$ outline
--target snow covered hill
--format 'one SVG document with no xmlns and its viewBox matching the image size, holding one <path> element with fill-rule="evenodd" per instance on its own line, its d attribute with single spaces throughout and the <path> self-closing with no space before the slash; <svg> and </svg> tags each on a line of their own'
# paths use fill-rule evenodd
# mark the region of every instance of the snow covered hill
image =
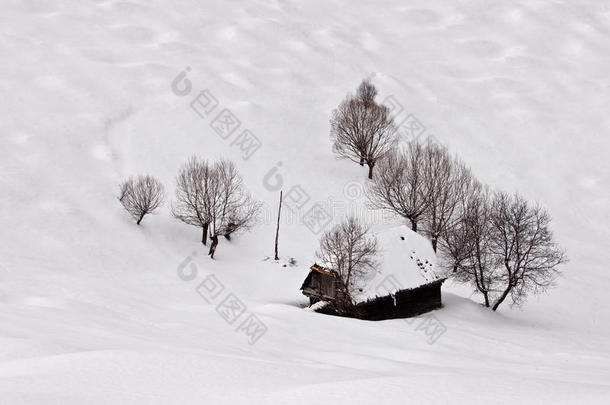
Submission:
<svg viewBox="0 0 610 405">
<path fill-rule="evenodd" d="M 610 6 L 601 1 L 370 1 L 323 0 L 301 1 L 118 0 L 82 1 L 4 0 L 0 14 L 0 306 L 0 404 L 67 404 L 404 403 L 607 403 L 610 393 L 610 278 L 609 274 L 610 134 Z M 427 319 L 368 322 L 320 315 L 304 308 L 307 301 L 298 290 L 312 261 L 321 227 L 305 225 L 299 215 L 321 207 L 334 223 L 351 211 L 365 218 L 375 229 L 398 224 L 394 218 L 366 210 L 362 190 L 367 172 L 352 163 L 334 159 L 328 138 L 330 111 L 365 77 L 371 77 L 385 99 L 394 101 L 407 138 L 432 135 L 458 153 L 484 182 L 507 191 L 517 190 L 548 208 L 558 240 L 571 258 L 551 295 L 531 299 L 522 310 L 505 307 L 495 314 L 481 307 L 466 288 L 446 282 L 442 290 L 445 307 Z M 193 153 L 208 159 L 226 157 L 235 160 L 250 191 L 265 204 L 263 220 L 252 232 L 220 243 L 214 262 L 207 259 L 198 230 L 172 219 L 168 206 L 136 227 L 116 200 L 120 180 L 145 171 L 162 179 L 172 197 L 177 169 Z M 297 267 L 270 262 L 279 189 L 295 197 L 296 214 L 286 208 L 279 247 L 284 261 L 295 258 Z M 241 317 L 234 320 L 215 308 L 226 299 L 241 304 Z M 215 117 L 226 109 L 240 125 L 231 133 L 219 127 Z M 260 321 L 266 331 L 254 342 L 242 325 L 247 319 Z M 258 150 L 245 148 L 244 139 L 261 141 Z"/>
</svg>

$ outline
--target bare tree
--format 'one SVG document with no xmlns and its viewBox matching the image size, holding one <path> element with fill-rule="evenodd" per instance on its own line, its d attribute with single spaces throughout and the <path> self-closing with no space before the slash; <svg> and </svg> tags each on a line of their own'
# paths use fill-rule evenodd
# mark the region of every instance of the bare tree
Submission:
<svg viewBox="0 0 610 405">
<path fill-rule="evenodd" d="M 163 204 L 165 197 L 165 192 L 163 184 L 155 178 L 149 175 L 141 175 L 134 178 L 130 178 L 120 185 L 120 191 L 119 200 L 127 212 L 136 220 L 139 226 L 145 215 L 152 213 L 156 210 Z"/>
<path fill-rule="evenodd" d="M 178 219 L 188 224 L 202 228 L 202 243 L 206 246 L 208 234 L 211 240 L 209 254 L 213 259 L 218 243 L 219 235 L 229 239 L 236 232 L 247 229 L 252 225 L 256 216 L 260 210 L 260 203 L 256 201 L 245 191 L 242 180 L 233 162 L 224 160 L 210 164 L 206 161 L 193 157 L 182 166 L 177 177 L 176 200 L 172 208 L 173 215 Z"/>
<path fill-rule="evenodd" d="M 424 156 L 422 144 L 415 142 L 410 142 L 405 150 L 397 152 L 389 152 L 379 163 L 379 169 L 373 177 L 373 181 L 367 188 L 367 195 L 370 205 L 375 208 L 388 210 L 408 220 L 414 233 L 418 231 L 418 223 L 426 211 L 427 207 L 427 199 L 424 193 Z"/>
<path fill-rule="evenodd" d="M 210 237 L 212 241 L 209 252 L 210 257 L 214 258 L 219 236 L 224 236 L 229 240 L 232 234 L 241 230 L 249 229 L 253 224 L 261 208 L 261 204 L 253 199 L 251 195 L 245 190 L 242 179 L 234 163 L 228 160 L 220 160 L 214 164 L 208 189 L 209 201 L 209 211 Z"/>
<path fill-rule="evenodd" d="M 530 293 L 537 294 L 545 291 L 553 285 L 559 273 L 557 267 L 567 261 L 565 254 L 554 241 L 549 226 L 551 219 L 547 212 L 538 205 L 533 206 L 521 197 L 500 192 L 491 195 L 487 189 L 476 184 L 463 201 L 459 220 L 446 230 L 441 239 L 440 249 L 445 266 L 453 270 L 453 277 L 458 281 L 470 284 L 484 297 L 484 305 L 495 310 L 510 296 L 513 304 L 521 305 Z"/>
<path fill-rule="evenodd" d="M 210 190 L 213 173 L 213 169 L 208 162 L 193 156 L 180 168 L 178 175 L 176 179 L 177 183 L 175 194 L 175 202 L 172 206 L 172 212 L 174 217 L 187 224 L 202 228 L 202 243 L 206 246 L 209 226 L 211 221 L 211 194 Z"/>
<path fill-rule="evenodd" d="M 451 269 L 453 277 L 458 281 L 472 285 L 477 291 L 483 295 L 485 307 L 490 307 L 490 296 L 496 286 L 496 275 L 497 259 L 493 254 L 491 247 L 492 239 L 490 217 L 490 199 L 488 189 L 482 186 L 478 182 L 474 182 L 473 186 L 464 194 L 461 203 L 459 220 L 455 222 L 452 226 L 445 230 L 440 241 L 440 250 L 443 263 Z"/>
<path fill-rule="evenodd" d="M 423 149 L 423 175 L 424 179 L 423 183 L 424 193 L 426 200 L 426 211 L 423 217 L 423 232 L 431 241 L 433 249 L 437 251 L 439 238 L 450 228 L 457 219 L 457 210 L 463 194 L 468 188 L 468 183 L 472 181 L 472 176 L 469 169 L 464 166 L 458 159 L 451 156 L 445 147 L 428 140 Z"/>
<path fill-rule="evenodd" d="M 337 286 L 339 293 L 335 303 L 340 310 L 348 310 L 354 304 L 354 297 L 360 287 L 360 284 L 368 273 L 374 270 L 377 265 L 376 257 L 378 250 L 376 238 L 369 234 L 369 229 L 353 216 L 329 230 L 321 237 L 319 249 L 316 253 L 317 258 L 325 265 L 337 272 L 340 282 Z"/>
<path fill-rule="evenodd" d="M 348 159 L 358 163 L 362 166 L 366 163 L 369 168 L 368 178 L 372 178 L 374 165 L 396 145 L 398 138 L 396 128 L 387 106 L 376 104 L 375 99 L 377 91 L 371 83 L 365 80 L 359 86 L 356 96 L 348 95 L 333 113 L 330 121 L 331 125 L 330 137 L 333 142 L 333 149 L 340 157 Z"/>
<path fill-rule="evenodd" d="M 490 219 L 491 223 L 492 244 L 491 249 L 499 264 L 496 278 L 503 286 L 492 307 L 495 312 L 510 294 L 513 304 L 521 305 L 529 293 L 537 294 L 545 291 L 553 285 L 559 273 L 557 267 L 568 260 L 566 255 L 555 242 L 549 226 L 551 219 L 548 213 L 538 205 L 532 206 L 528 202 L 518 195 L 511 195 L 500 192 L 495 194 L 492 202 Z"/>
<path fill-rule="evenodd" d="M 363 103 L 366 108 L 370 108 L 376 105 L 375 99 L 378 93 L 378 92 L 374 85 L 371 83 L 369 79 L 364 79 L 361 83 L 357 89 L 356 95 L 356 99 Z"/>
</svg>

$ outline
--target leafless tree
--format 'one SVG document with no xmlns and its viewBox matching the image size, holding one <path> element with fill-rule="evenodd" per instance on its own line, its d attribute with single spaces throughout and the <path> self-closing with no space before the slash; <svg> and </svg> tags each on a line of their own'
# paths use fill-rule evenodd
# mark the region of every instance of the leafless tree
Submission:
<svg viewBox="0 0 610 405">
<path fill-rule="evenodd" d="M 364 79 L 361 83 L 357 89 L 356 95 L 356 99 L 362 102 L 366 108 L 370 108 L 376 105 L 375 99 L 378 93 L 377 89 L 374 86 L 369 79 Z"/>
<path fill-rule="evenodd" d="M 228 160 L 220 160 L 214 164 L 208 192 L 209 196 L 209 213 L 210 237 L 212 241 L 209 252 L 210 257 L 214 258 L 219 236 L 224 236 L 229 240 L 232 234 L 239 231 L 248 229 L 253 225 L 261 207 L 260 202 L 254 200 L 250 194 L 246 191 L 241 177 L 234 163 Z"/>
<path fill-rule="evenodd" d="M 491 247 L 492 238 L 490 216 L 490 199 L 488 189 L 475 181 L 472 186 L 463 196 L 461 203 L 459 219 L 444 231 L 440 241 L 440 249 L 442 261 L 452 272 L 452 276 L 458 281 L 472 285 L 476 290 L 483 295 L 485 307 L 490 307 L 490 295 L 496 287 L 496 275 L 497 259 L 493 254 Z"/>
<path fill-rule="evenodd" d="M 426 210 L 423 216 L 423 232 L 431 241 L 433 249 L 437 251 L 439 239 L 457 219 L 457 210 L 463 194 L 468 188 L 468 184 L 473 180 L 469 169 L 464 166 L 458 159 L 451 156 L 446 147 L 428 140 L 423 149 L 423 190 L 426 200 Z"/>
<path fill-rule="evenodd" d="M 209 226 L 211 221 L 211 189 L 212 177 L 214 176 L 213 169 L 208 162 L 193 156 L 180 168 L 178 175 L 176 179 L 177 183 L 175 194 L 175 201 L 172 207 L 172 212 L 174 217 L 187 224 L 202 228 L 202 243 L 206 246 Z"/>
<path fill-rule="evenodd" d="M 319 249 L 316 253 L 317 258 L 325 265 L 336 271 L 340 279 L 337 287 L 339 291 L 338 297 L 335 303 L 340 310 L 348 310 L 354 302 L 354 298 L 364 279 L 369 272 L 373 271 L 377 265 L 376 255 L 378 251 L 377 239 L 370 234 L 368 228 L 353 216 L 329 230 L 321 237 Z"/>
<path fill-rule="evenodd" d="M 501 192 L 495 194 L 492 202 L 490 218 L 491 224 L 492 244 L 491 249 L 499 264 L 496 280 L 503 285 L 492 307 L 495 312 L 510 294 L 513 304 L 521 305 L 529 293 L 537 294 L 545 291 L 553 285 L 559 273 L 558 266 L 567 261 L 566 255 L 555 242 L 549 226 L 551 219 L 548 213 L 538 205 L 532 205 L 518 195 L 511 195 Z"/>
<path fill-rule="evenodd" d="M 547 212 L 538 205 L 533 206 L 519 196 L 496 191 L 492 196 L 485 187 L 477 185 L 469 193 L 458 221 L 443 234 L 440 246 L 444 264 L 453 270 L 453 276 L 456 280 L 473 285 L 476 290 L 483 295 L 485 306 L 490 307 L 495 311 L 510 296 L 513 305 L 521 305 L 530 293 L 537 294 L 545 291 L 551 287 L 559 274 L 558 266 L 567 260 L 565 254 L 554 241 L 549 227 L 551 219 Z"/>
<path fill-rule="evenodd" d="M 421 144 L 414 141 L 408 144 L 406 149 L 402 151 L 394 151 L 387 154 L 379 163 L 379 169 L 374 176 L 372 181 L 367 188 L 367 196 L 371 206 L 378 209 L 385 209 L 395 213 L 409 221 L 413 231 L 418 232 L 418 223 L 427 209 L 427 199 L 424 193 L 424 152 Z"/>
<path fill-rule="evenodd" d="M 120 191 L 119 200 L 127 212 L 136 220 L 139 226 L 145 215 L 152 213 L 156 210 L 163 204 L 165 197 L 165 192 L 163 184 L 155 178 L 149 175 L 141 175 L 134 178 L 130 178 L 120 185 Z"/>
<path fill-rule="evenodd" d="M 369 168 L 369 180 L 373 175 L 373 169 L 376 163 L 380 159 L 396 145 L 398 138 L 396 128 L 387 106 L 376 104 L 375 99 L 377 91 L 371 83 L 365 80 L 360 85 L 355 96 L 349 95 L 341 103 L 338 108 L 334 110 L 330 121 L 331 125 L 331 130 L 330 134 L 334 150 L 340 157 L 348 159 L 358 163 L 362 166 L 366 163 Z"/>
<path fill-rule="evenodd" d="M 188 224 L 202 228 L 202 243 L 206 246 L 208 234 L 211 240 L 209 254 L 213 259 L 218 243 L 219 236 L 223 236 L 228 239 L 236 232 L 247 229 L 253 224 L 256 216 L 260 210 L 260 203 L 254 200 L 245 190 L 241 176 L 233 162 L 226 160 L 221 160 L 212 164 L 193 156 L 180 170 L 177 177 L 176 200 L 172 208 L 173 215 L 178 219 Z"/>
</svg>

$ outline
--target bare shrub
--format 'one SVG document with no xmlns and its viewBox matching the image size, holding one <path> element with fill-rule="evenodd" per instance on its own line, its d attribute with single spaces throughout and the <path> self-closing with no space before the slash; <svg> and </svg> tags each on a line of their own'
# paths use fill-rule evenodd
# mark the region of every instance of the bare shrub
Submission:
<svg viewBox="0 0 610 405">
<path fill-rule="evenodd" d="M 350 217 L 345 221 L 329 230 L 321 237 L 319 249 L 316 253 L 317 258 L 326 266 L 337 272 L 340 281 L 337 286 L 338 296 L 335 303 L 339 310 L 348 311 L 354 302 L 354 298 L 367 274 L 375 269 L 378 263 L 376 259 L 378 248 L 377 240 L 361 222 L 354 217 Z"/>
<path fill-rule="evenodd" d="M 363 81 L 360 85 L 355 96 L 348 95 L 333 113 L 330 121 L 331 125 L 331 130 L 330 134 L 334 151 L 339 156 L 354 161 L 362 166 L 366 163 L 369 168 L 368 176 L 370 180 L 373 175 L 373 169 L 378 160 L 395 146 L 398 138 L 396 128 L 387 106 L 380 105 L 375 102 L 377 91 L 369 81 Z"/>
<path fill-rule="evenodd" d="M 136 221 L 139 226 L 145 215 L 152 213 L 156 210 L 163 204 L 165 197 L 165 192 L 163 184 L 155 178 L 149 175 L 141 175 L 134 178 L 130 178 L 120 185 L 120 191 L 119 200 L 125 209 Z"/>
</svg>

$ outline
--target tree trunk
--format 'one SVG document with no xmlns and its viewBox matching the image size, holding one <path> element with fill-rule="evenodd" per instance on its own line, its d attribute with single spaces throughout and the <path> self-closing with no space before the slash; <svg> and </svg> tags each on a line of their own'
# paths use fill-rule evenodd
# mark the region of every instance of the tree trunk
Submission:
<svg viewBox="0 0 610 405">
<path fill-rule="evenodd" d="M 490 304 L 488 294 L 487 292 L 483 292 L 485 303 L 485 305 L 488 309 L 490 306 Z"/>
<path fill-rule="evenodd" d="M 277 225 L 275 239 L 275 253 L 274 260 L 279 260 L 279 255 L 278 248 L 279 236 L 280 222 L 282 203 L 283 193 L 284 192 L 280 191 L 280 196 L 278 214 Z"/>
<path fill-rule="evenodd" d="M 215 251 L 218 244 L 218 235 L 215 234 L 210 237 L 212 242 L 209 250 L 209 255 L 213 260 L 215 252 Z"/>
<path fill-rule="evenodd" d="M 142 213 L 139 218 L 137 222 L 137 225 L 141 225 L 140 224 L 143 219 L 145 215 L 146 214 Z"/>
<path fill-rule="evenodd" d="M 508 263 L 507 259 L 505 259 L 505 266 L 507 270 L 508 274 L 508 283 L 503 293 L 496 301 L 492 308 L 493 311 L 496 311 L 500 304 L 505 300 L 512 288 L 513 277 L 513 273 Z"/>
<path fill-rule="evenodd" d="M 374 165 L 375 164 L 372 163 L 368 164 L 369 168 L 368 175 L 368 179 L 372 179 L 373 177 L 373 171 Z"/>
<path fill-rule="evenodd" d="M 207 223 L 203 225 L 202 230 L 202 244 L 206 245 L 207 243 L 208 232 L 209 224 Z"/>
<path fill-rule="evenodd" d="M 416 220 L 410 219 L 412 230 L 412 231 L 417 232 L 418 227 L 417 226 L 417 222 L 415 221 Z"/>
<path fill-rule="evenodd" d="M 509 286 L 505 289 L 503 293 L 497 300 L 494 304 L 492 308 L 493 312 L 494 310 L 495 312 L 500 305 L 507 297 L 511 289 L 510 283 L 509 282 Z"/>
<path fill-rule="evenodd" d="M 431 239 L 432 246 L 434 253 L 437 253 L 438 238 L 434 237 Z"/>
<path fill-rule="evenodd" d="M 231 235 L 236 229 L 236 224 L 232 223 L 229 223 L 227 227 L 226 231 L 223 236 L 228 240 L 230 241 L 231 239 Z"/>
</svg>

